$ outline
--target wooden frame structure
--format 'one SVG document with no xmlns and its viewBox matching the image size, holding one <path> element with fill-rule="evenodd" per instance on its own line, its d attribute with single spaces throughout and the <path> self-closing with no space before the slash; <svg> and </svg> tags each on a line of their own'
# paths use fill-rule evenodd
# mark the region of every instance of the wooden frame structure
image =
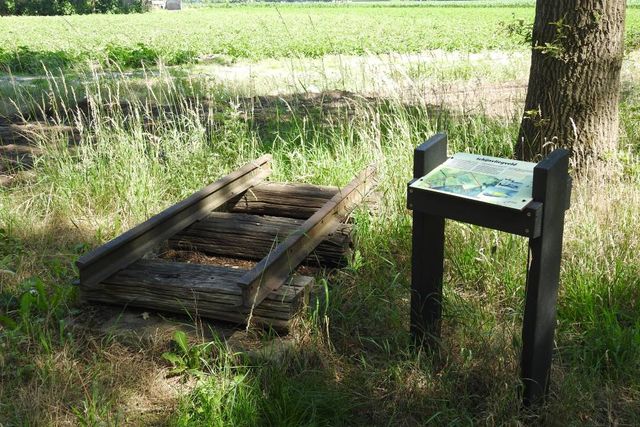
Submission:
<svg viewBox="0 0 640 427">
<path fill-rule="evenodd" d="M 237 283 L 243 288 L 243 301 L 246 308 L 254 307 L 261 303 L 268 294 L 278 289 L 287 279 L 293 268 L 297 267 L 328 235 L 337 229 L 340 223 L 346 216 L 364 197 L 373 188 L 376 168 L 371 166 L 366 169 L 346 187 L 338 192 L 321 208 L 306 221 L 268 256 L 262 259 L 255 268 L 245 274 Z"/>
<path fill-rule="evenodd" d="M 206 216 L 211 211 L 218 208 L 266 178 L 270 174 L 271 155 L 265 155 L 195 193 L 186 199 L 170 207 L 109 242 L 97 248 L 80 258 L 76 263 L 79 269 L 81 285 L 89 287 L 102 281 L 118 271 L 130 265 L 159 243 L 181 230 Z"/>
<path fill-rule="evenodd" d="M 568 174 L 569 151 L 558 149 L 535 166 L 533 174 L 533 200 L 521 211 L 445 194 L 410 187 L 411 183 L 433 170 L 447 159 L 447 138 L 445 134 L 437 134 L 416 148 L 414 152 L 414 178 L 409 184 L 407 192 L 407 207 L 413 211 L 411 294 L 411 334 L 417 344 L 434 345 L 439 338 L 441 329 L 445 218 L 469 223 L 528 237 L 531 254 L 531 262 L 528 269 L 525 306 L 522 332 L 523 344 L 521 359 L 521 377 L 523 385 L 523 401 L 526 406 L 544 400 L 548 389 L 552 356 L 564 221 L 564 215 L 570 204 L 571 180 Z"/>
<path fill-rule="evenodd" d="M 344 223 L 351 211 L 375 185 L 375 167 L 369 167 L 343 189 L 297 184 L 261 183 L 271 173 L 271 156 L 265 155 L 222 178 L 80 258 L 77 262 L 81 295 L 88 301 L 128 305 L 197 315 L 225 320 L 256 323 L 285 328 L 314 281 L 311 277 L 291 275 L 302 262 L 329 268 L 341 265 L 350 252 L 350 225 Z M 175 249 L 190 249 L 219 256 L 246 259 L 260 259 L 252 269 L 174 262 L 163 259 L 141 259 L 162 245 Z M 235 241 L 252 246 L 244 252 Z M 313 256 L 318 247 L 322 251 Z"/>
</svg>

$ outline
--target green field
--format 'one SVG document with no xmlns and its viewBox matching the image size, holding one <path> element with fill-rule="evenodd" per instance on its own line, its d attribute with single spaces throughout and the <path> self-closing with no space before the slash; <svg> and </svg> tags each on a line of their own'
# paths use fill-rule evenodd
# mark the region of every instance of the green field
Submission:
<svg viewBox="0 0 640 427">
<path fill-rule="evenodd" d="M 359 55 L 364 53 L 419 52 L 438 49 L 474 52 L 485 50 L 523 50 L 527 48 L 518 39 L 507 35 L 503 25 L 520 19 L 532 23 L 534 7 L 492 7 L 420 6 L 410 5 L 394 6 L 346 4 L 310 5 L 296 4 L 292 5 L 240 5 L 193 9 L 175 13 L 157 12 L 138 15 L 103 15 L 52 17 L 20 17 L 0 18 L 0 67 L 17 72 L 41 73 L 43 64 L 48 68 L 82 66 L 89 60 L 104 63 L 110 60 L 122 67 L 141 67 L 141 61 L 153 66 L 158 59 L 170 65 L 188 63 L 208 55 L 222 55 L 231 60 L 239 58 L 318 57 L 329 54 Z M 627 17 L 628 27 L 627 43 L 630 48 L 638 45 L 640 30 L 640 9 L 629 8 Z"/>
<path fill-rule="evenodd" d="M 505 1 L 481 8 L 475 0 L 460 7 L 389 5 L 282 5 L 218 7 L 147 15 L 0 18 L 0 43 L 5 67 L 39 76 L 0 77 L 0 425 L 266 426 L 581 425 L 640 425 L 640 79 L 640 51 L 628 54 L 623 65 L 619 148 L 574 175 L 571 207 L 567 212 L 550 395 L 544 406 L 526 411 L 519 397 L 519 358 L 528 248 L 525 238 L 451 221 L 446 224 L 443 338 L 434 351 L 417 351 L 409 337 L 411 214 L 406 208 L 407 182 L 411 179 L 413 148 L 438 131 L 449 134 L 449 151 L 511 157 L 518 130 L 529 63 L 526 48 L 499 31 L 501 20 L 531 19 L 534 10 Z M 366 164 L 378 163 L 380 182 L 372 209 L 356 210 L 354 255 L 349 265 L 338 271 L 314 271 L 318 299 L 298 316 L 281 349 L 272 330 L 234 328 L 252 351 L 243 351 L 214 325 L 183 316 L 170 325 L 187 330 L 189 335 L 153 331 L 146 322 L 162 322 L 165 314 L 84 304 L 78 296 L 76 259 L 253 158 L 267 153 L 274 155 L 273 181 L 345 186 Z M 202 54 L 224 53 L 223 63 L 154 68 L 128 73 L 106 65 L 87 71 L 85 59 L 104 62 L 109 52 L 118 65 L 138 67 L 140 59 L 190 60 Z M 427 49 L 453 50 L 450 55 L 403 55 L 285 59 L 276 57 L 319 56 L 329 53 L 412 52 Z M 33 162 L 4 163 L 17 142 L 3 137 L 20 128 L 30 140 L 18 148 L 33 149 Z M 50 66 L 61 65 L 76 72 L 42 76 L 37 54 Z M 638 29 L 639 9 L 628 9 L 629 34 Z M 467 54 L 484 49 L 505 49 L 494 56 Z"/>
</svg>

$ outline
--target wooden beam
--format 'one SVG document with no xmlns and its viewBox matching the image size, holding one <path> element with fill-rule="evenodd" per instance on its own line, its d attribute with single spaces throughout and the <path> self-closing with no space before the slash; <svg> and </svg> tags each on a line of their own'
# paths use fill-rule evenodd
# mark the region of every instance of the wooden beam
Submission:
<svg viewBox="0 0 640 427">
<path fill-rule="evenodd" d="M 518 210 L 486 203 L 482 201 L 463 198 L 456 195 L 435 192 L 427 189 L 414 188 L 409 185 L 407 189 L 407 207 L 415 212 L 454 220 L 477 225 L 527 237 L 535 238 L 540 236 L 542 219 L 542 204 L 534 201 L 529 203 L 523 210 Z"/>
<path fill-rule="evenodd" d="M 336 230 L 340 223 L 357 204 L 361 202 L 366 195 L 375 185 L 376 168 L 370 165 L 346 187 L 333 196 L 326 204 L 306 221 L 271 253 L 264 258 L 238 281 L 239 286 L 243 289 L 243 303 L 245 307 L 257 307 L 268 294 L 278 289 L 287 279 L 293 270 L 330 234 Z"/>
<path fill-rule="evenodd" d="M 210 255 L 255 260 L 260 260 L 269 254 L 279 242 L 284 241 L 287 237 L 301 226 L 304 221 L 299 219 L 223 212 L 213 212 L 205 218 L 193 224 L 170 238 L 168 242 L 169 249 L 196 251 Z M 346 266 L 351 252 L 352 239 L 350 235 L 353 228 L 352 224 L 340 224 L 337 230 L 320 243 L 314 251 L 304 260 L 304 264 L 314 266 L 335 268 Z"/>
<path fill-rule="evenodd" d="M 556 323 L 556 309 L 560 275 L 565 212 L 569 205 L 570 191 L 568 170 L 570 153 L 563 149 L 557 149 L 535 166 L 533 174 L 533 199 L 542 204 L 542 233 L 529 241 L 531 261 L 528 269 L 522 334 L 521 375 L 523 386 L 523 402 L 525 406 L 543 403 L 548 392 L 554 344 L 554 335 Z"/>
<path fill-rule="evenodd" d="M 265 155 L 191 195 L 191 196 L 159 213 L 111 241 L 97 248 L 80 258 L 76 263 L 79 269 L 80 285 L 87 287 L 94 286 L 118 271 L 128 266 L 140 258 L 149 250 L 164 240 L 198 220 L 203 218 L 214 209 L 219 207 L 261 181 L 271 172 L 271 155 Z"/>
<path fill-rule="evenodd" d="M 165 260 L 152 260 L 142 259 L 121 270 L 93 288 L 81 288 L 82 298 L 88 301 L 145 308 L 204 317 L 245 324 L 250 320 L 252 325 L 261 324 L 280 329 L 288 328 L 289 322 L 303 304 L 308 291 L 313 282 L 313 278 L 304 276 L 293 276 L 276 292 L 269 294 L 261 305 L 252 311 L 242 307 L 242 292 L 235 282 L 247 271 L 226 267 L 176 262 Z"/>
<path fill-rule="evenodd" d="M 339 187 L 322 186 L 307 184 L 288 184 L 268 182 L 264 182 L 250 189 L 239 198 L 229 203 L 229 212 L 262 215 L 267 215 L 301 219 L 305 220 L 310 217 L 338 192 Z"/>
</svg>

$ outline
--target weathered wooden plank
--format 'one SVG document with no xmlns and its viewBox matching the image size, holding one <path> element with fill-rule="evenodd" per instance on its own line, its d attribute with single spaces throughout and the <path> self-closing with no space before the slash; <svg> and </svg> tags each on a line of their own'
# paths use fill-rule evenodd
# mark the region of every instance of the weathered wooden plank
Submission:
<svg viewBox="0 0 640 427">
<path fill-rule="evenodd" d="M 93 287 L 81 287 L 83 300 L 97 302 L 132 306 L 199 316 L 241 323 L 246 323 L 251 312 L 251 324 L 264 324 L 279 328 L 286 328 L 289 320 L 298 310 L 313 279 L 305 276 L 293 276 L 287 284 L 265 298 L 264 302 L 252 310 L 242 307 L 242 291 L 235 283 L 247 270 L 236 269 L 216 266 L 143 259 L 136 262 Z"/>
<path fill-rule="evenodd" d="M 205 218 L 193 224 L 169 239 L 169 247 L 175 249 L 199 251 L 211 255 L 255 260 L 259 260 L 267 256 L 277 245 L 303 224 L 303 220 L 298 219 L 222 212 L 213 212 Z M 351 224 L 340 224 L 337 230 L 320 243 L 317 248 L 302 262 L 308 265 L 324 267 L 342 267 L 346 265 L 351 252 Z"/>
<path fill-rule="evenodd" d="M 319 210 L 307 220 L 283 242 L 276 247 L 274 251 L 264 258 L 238 281 L 243 290 L 243 302 L 246 307 L 254 307 L 259 305 L 266 297 L 270 293 L 282 286 L 291 272 L 314 250 L 317 245 L 336 229 L 346 216 L 366 195 L 374 187 L 376 170 L 375 166 L 370 166 L 363 171 L 346 187 L 337 193 Z"/>
<path fill-rule="evenodd" d="M 83 286 L 96 285 L 118 271 L 126 267 L 141 257 L 149 250 L 162 241 L 196 221 L 203 218 L 215 209 L 264 179 L 270 172 L 271 155 L 265 155 L 195 193 L 177 204 L 172 206 L 109 242 L 101 246 L 80 258 L 76 263 L 79 269 L 80 281 Z"/>
<path fill-rule="evenodd" d="M 276 216 L 301 219 L 305 220 L 309 218 L 338 192 L 338 187 L 312 185 L 308 184 L 287 184 L 266 182 L 253 187 L 236 200 L 230 203 L 230 212 Z"/>
<path fill-rule="evenodd" d="M 7 144 L 5 145 L 0 145 L 0 155 L 16 155 L 14 156 L 23 155 L 38 155 L 42 153 L 42 149 L 30 145 L 14 144 Z"/>
<path fill-rule="evenodd" d="M 138 284 L 146 286 L 168 286 L 172 288 L 177 287 L 181 293 L 186 283 L 190 289 L 219 294 L 228 294 L 234 296 L 238 302 L 242 294 L 241 290 L 235 283 L 239 277 L 245 274 L 247 270 L 212 265 L 177 262 L 160 259 L 142 259 L 106 279 L 103 283 L 111 284 L 115 283 L 127 286 L 134 286 Z M 295 296 L 290 287 L 273 293 L 269 296 L 280 301 L 290 302 Z"/>
<path fill-rule="evenodd" d="M 33 122 L 29 123 L 8 123 L 4 124 L 0 123 L 0 142 L 4 145 L 8 144 L 25 145 L 33 145 L 41 141 L 49 140 L 53 138 L 62 138 L 71 142 L 78 142 L 81 138 L 78 128 L 65 125 L 59 125 L 42 122 Z"/>
</svg>

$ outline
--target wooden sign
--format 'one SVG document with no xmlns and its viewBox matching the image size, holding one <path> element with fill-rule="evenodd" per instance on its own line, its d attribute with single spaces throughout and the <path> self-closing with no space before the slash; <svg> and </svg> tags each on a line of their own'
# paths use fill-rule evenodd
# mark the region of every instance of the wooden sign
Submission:
<svg viewBox="0 0 640 427">
<path fill-rule="evenodd" d="M 467 154 L 447 158 L 447 138 L 445 134 L 437 134 L 414 150 L 414 179 L 408 184 L 407 207 L 413 211 L 411 297 L 411 334 L 418 345 L 434 345 L 440 337 L 444 248 L 445 219 L 452 219 L 528 237 L 531 254 L 531 261 L 527 275 L 525 310 L 522 334 L 521 376 L 523 385 L 523 403 L 528 405 L 544 400 L 548 389 L 553 346 L 565 210 L 569 208 L 571 181 L 568 172 L 569 152 L 562 149 L 556 150 L 538 164 Z"/>
</svg>

